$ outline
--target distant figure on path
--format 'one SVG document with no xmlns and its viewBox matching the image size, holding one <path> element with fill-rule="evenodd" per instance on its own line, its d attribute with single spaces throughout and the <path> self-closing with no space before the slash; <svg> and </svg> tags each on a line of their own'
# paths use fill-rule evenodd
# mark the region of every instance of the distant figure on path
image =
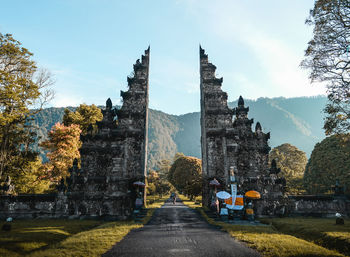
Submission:
<svg viewBox="0 0 350 257">
<path fill-rule="evenodd" d="M 176 202 L 176 193 L 174 193 L 173 196 L 173 204 L 177 203 Z"/>
</svg>

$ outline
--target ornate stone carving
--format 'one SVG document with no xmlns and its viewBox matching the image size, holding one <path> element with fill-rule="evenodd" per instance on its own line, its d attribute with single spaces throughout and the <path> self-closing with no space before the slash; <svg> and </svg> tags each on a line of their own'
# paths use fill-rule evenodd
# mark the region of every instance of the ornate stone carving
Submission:
<svg viewBox="0 0 350 257">
<path fill-rule="evenodd" d="M 277 176 L 278 172 L 277 167 L 268 168 L 268 155 L 270 148 L 268 145 L 269 133 L 264 133 L 259 122 L 256 123 L 255 131 L 253 132 L 251 128 L 254 120 L 248 118 L 249 107 L 245 107 L 243 96 L 239 96 L 238 105 L 235 109 L 230 109 L 227 104 L 227 94 L 221 90 L 222 78 L 216 78 L 215 74 L 216 66 L 208 61 L 208 56 L 200 46 L 200 79 L 201 101 L 201 139 L 202 153 L 203 183 L 203 204 L 209 207 L 210 202 L 209 198 L 210 194 L 209 181 L 215 178 L 221 183 L 223 189 L 226 189 L 229 183 L 229 170 L 231 166 L 234 168 L 238 185 L 238 190 L 243 193 L 249 190 L 256 190 L 261 193 L 262 199 L 256 203 L 257 215 L 274 215 L 284 203 L 284 195 L 285 179 Z M 271 172 L 275 176 L 270 176 Z"/>
<path fill-rule="evenodd" d="M 101 216 L 122 219 L 128 218 L 124 215 L 132 213 L 135 198 L 134 187 L 132 187 L 132 183 L 137 180 L 144 181 L 146 175 L 148 112 L 148 92 L 149 86 L 148 82 L 149 68 L 149 47 L 142 57 L 141 61 L 137 60 L 133 67 L 134 68 L 133 77 L 128 77 L 128 91 L 125 92 L 121 91 L 121 96 L 123 99 L 123 106 L 119 109 L 113 109 L 112 102 L 109 97 L 106 102 L 106 108 L 102 110 L 103 116 L 103 120 L 97 123 L 97 131 L 93 133 L 89 129 L 87 135 L 81 137 L 83 144 L 81 150 L 81 167 L 79 170 L 76 162 L 70 171 L 71 176 L 68 182 L 69 186 L 67 194 L 70 208 L 69 213 L 74 216 Z"/>
</svg>

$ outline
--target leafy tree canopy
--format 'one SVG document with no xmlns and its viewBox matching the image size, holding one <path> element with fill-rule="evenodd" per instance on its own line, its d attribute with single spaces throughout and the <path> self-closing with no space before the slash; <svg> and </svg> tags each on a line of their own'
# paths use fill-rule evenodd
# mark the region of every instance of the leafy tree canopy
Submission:
<svg viewBox="0 0 350 257">
<path fill-rule="evenodd" d="M 15 192 L 19 193 L 30 194 L 38 194 L 46 192 L 50 190 L 51 181 L 47 179 L 43 179 L 45 178 L 45 171 L 44 167 L 40 158 L 37 158 L 33 161 L 27 163 L 28 167 L 25 168 L 23 172 L 14 174 L 13 179 L 16 183 L 15 184 Z"/>
<path fill-rule="evenodd" d="M 31 122 L 32 116 L 41 110 L 42 106 L 53 96 L 53 92 L 49 88 L 53 83 L 51 76 L 47 71 L 38 69 L 35 62 L 31 58 L 33 54 L 28 50 L 22 46 L 20 42 L 16 40 L 9 34 L 4 35 L 0 33 L 0 180 L 8 176 L 18 178 L 22 175 L 30 174 L 32 166 L 29 164 L 37 161 L 37 153 L 33 151 L 31 147 L 36 140 L 36 134 Z M 14 185 L 18 184 L 15 178 L 13 180 Z M 32 108 L 36 108 L 35 112 Z"/>
<path fill-rule="evenodd" d="M 169 193 L 172 189 L 173 191 L 173 187 L 166 179 L 162 179 L 156 171 L 152 170 L 151 169 L 147 177 L 147 194 L 150 195 L 157 195 L 155 194 L 161 195 Z"/>
<path fill-rule="evenodd" d="M 68 170 L 72 165 L 75 158 L 79 159 L 80 157 L 79 149 L 81 146 L 80 136 L 81 130 L 77 124 L 71 124 L 70 126 L 66 126 L 57 122 L 49 133 L 49 139 L 41 143 L 40 146 L 49 151 L 47 155 L 49 162 L 45 164 L 47 173 L 46 176 L 53 182 L 58 183 L 62 177 L 68 176 Z"/>
<path fill-rule="evenodd" d="M 301 64 L 302 67 L 310 69 L 310 78 L 312 82 L 315 81 L 325 82 L 327 86 L 328 98 L 329 102 L 324 110 L 327 115 L 324 126 L 325 131 L 327 135 L 335 133 L 347 133 L 350 128 L 350 76 L 349 72 L 350 68 L 350 1 L 328 0 L 316 0 L 314 7 L 310 12 L 310 17 L 306 20 L 306 24 L 314 26 L 313 33 L 313 38 L 309 41 L 308 46 L 305 52 L 305 58 Z"/>
<path fill-rule="evenodd" d="M 326 138 L 321 142 L 316 144 L 315 147 L 307 164 L 304 177 L 304 184 L 308 193 L 315 194 L 329 193 L 336 182 L 337 179 L 341 186 L 345 186 L 347 193 L 350 193 L 350 134 L 345 134 L 343 135 L 334 135 Z"/>
<path fill-rule="evenodd" d="M 192 198 L 200 194 L 202 190 L 202 169 L 201 160 L 195 157 L 184 156 L 176 159 L 172 165 L 169 172 L 169 180 L 174 186 L 177 190 L 188 195 Z"/>
<path fill-rule="evenodd" d="M 297 194 L 303 192 L 303 188 L 302 179 L 304 175 L 305 167 L 307 163 L 307 158 L 306 153 L 300 150 L 296 147 L 290 144 L 286 143 L 272 149 L 269 154 L 269 158 L 270 162 L 274 159 L 276 161 L 277 165 L 281 170 L 282 175 L 286 178 L 287 184 L 287 192 L 291 194 Z"/>
<path fill-rule="evenodd" d="M 165 180 L 169 179 L 168 178 L 168 176 L 172 163 L 170 160 L 164 159 L 157 163 L 157 168 L 158 168 L 157 172 L 160 178 L 160 179 Z"/>
<path fill-rule="evenodd" d="M 66 126 L 70 126 L 71 124 L 75 124 L 79 125 L 81 129 L 83 134 L 86 134 L 89 127 L 91 125 L 95 126 L 96 121 L 101 121 L 103 117 L 101 110 L 96 106 L 94 104 L 90 105 L 82 104 L 75 110 L 77 111 L 73 112 L 66 108 L 64 112 L 63 120 L 63 124 Z"/>
</svg>

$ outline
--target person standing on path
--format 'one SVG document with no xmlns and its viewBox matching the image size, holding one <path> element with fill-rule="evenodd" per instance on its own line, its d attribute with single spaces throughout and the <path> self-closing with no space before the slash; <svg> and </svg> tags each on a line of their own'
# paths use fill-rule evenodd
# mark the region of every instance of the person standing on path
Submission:
<svg viewBox="0 0 350 257">
<path fill-rule="evenodd" d="M 176 202 L 176 193 L 174 193 L 173 198 L 173 204 L 177 203 Z"/>
</svg>

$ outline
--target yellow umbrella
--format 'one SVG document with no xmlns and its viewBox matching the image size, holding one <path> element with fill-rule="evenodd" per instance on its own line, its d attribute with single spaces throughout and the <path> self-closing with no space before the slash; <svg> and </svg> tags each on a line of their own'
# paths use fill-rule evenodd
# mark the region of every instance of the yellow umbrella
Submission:
<svg viewBox="0 0 350 257">
<path fill-rule="evenodd" d="M 245 197 L 251 199 L 260 199 L 261 197 L 260 193 L 256 191 L 253 190 L 249 190 L 251 191 L 248 191 L 245 193 Z"/>
</svg>

